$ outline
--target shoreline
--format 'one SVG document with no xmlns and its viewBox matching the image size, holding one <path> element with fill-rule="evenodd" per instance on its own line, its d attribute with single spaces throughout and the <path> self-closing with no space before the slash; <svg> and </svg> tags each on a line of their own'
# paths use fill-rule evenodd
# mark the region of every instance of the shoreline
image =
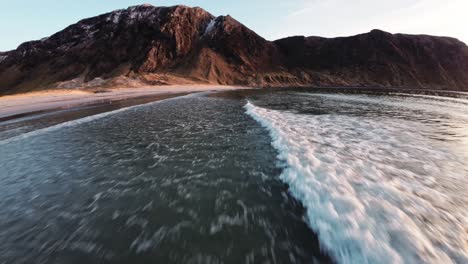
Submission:
<svg viewBox="0 0 468 264">
<path fill-rule="evenodd" d="M 0 122 L 8 121 L 36 115 L 81 107 L 109 104 L 121 102 L 127 100 L 141 99 L 159 96 L 176 96 L 196 92 L 215 91 L 224 92 L 222 91 L 240 90 L 261 89 L 252 87 L 242 86 L 191 84 L 186 85 L 162 85 L 133 88 L 120 88 L 78 89 L 54 89 L 17 94 L 0 96 Z M 398 87 L 357 87 L 339 86 L 333 87 L 311 86 L 305 87 L 274 87 L 262 88 L 269 90 L 278 90 L 313 89 L 317 91 L 356 93 L 368 92 L 371 93 L 377 92 L 417 94 L 468 98 L 468 92 L 408 88 Z"/>
<path fill-rule="evenodd" d="M 185 94 L 208 91 L 224 91 L 242 89 L 253 89 L 249 87 L 232 86 L 210 85 L 176 85 L 172 86 L 155 86 L 139 88 L 118 88 L 94 91 L 84 90 L 49 90 L 12 95 L 0 96 L 0 122 L 6 121 L 33 115 L 62 110 L 86 106 L 116 102 L 129 99 L 135 99 L 155 96 Z"/>
</svg>

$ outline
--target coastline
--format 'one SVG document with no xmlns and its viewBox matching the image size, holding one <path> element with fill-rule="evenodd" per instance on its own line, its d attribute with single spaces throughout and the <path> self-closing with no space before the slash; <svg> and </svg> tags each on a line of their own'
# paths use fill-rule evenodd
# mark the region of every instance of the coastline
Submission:
<svg viewBox="0 0 468 264">
<path fill-rule="evenodd" d="M 119 88 L 95 90 L 49 90 L 12 95 L 0 96 L 0 121 L 4 121 L 35 114 L 46 112 L 96 104 L 103 104 L 109 102 L 155 96 L 183 94 L 208 91 L 224 91 L 238 89 L 251 89 L 250 87 L 209 85 L 172 85 L 168 86 L 154 86 L 138 88 Z"/>
<path fill-rule="evenodd" d="M 245 90 L 256 89 L 255 87 L 205 84 L 191 84 L 175 85 L 162 85 L 128 88 L 117 87 L 113 88 L 73 89 L 54 89 L 17 94 L 0 96 L 0 122 L 50 112 L 95 105 L 100 105 L 128 100 L 147 98 L 149 100 L 153 97 L 173 97 L 196 92 L 219 91 L 225 91 L 245 89 Z M 464 98 L 468 97 L 468 92 L 440 90 L 422 89 L 399 87 L 385 87 L 327 86 L 318 86 L 296 87 L 269 87 L 268 90 L 275 90 L 279 89 L 286 90 L 304 89 L 312 88 L 316 91 L 355 93 L 360 93 L 364 92 L 371 93 L 380 93 L 384 92 L 391 93 L 402 93 L 443 96 L 446 97 L 460 97 Z M 154 98 L 155 102 L 159 99 Z"/>
</svg>

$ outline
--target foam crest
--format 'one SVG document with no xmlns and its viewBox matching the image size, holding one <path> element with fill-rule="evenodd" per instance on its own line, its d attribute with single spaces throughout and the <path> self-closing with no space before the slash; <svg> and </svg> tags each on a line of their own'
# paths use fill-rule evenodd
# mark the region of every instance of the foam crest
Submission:
<svg viewBox="0 0 468 264">
<path fill-rule="evenodd" d="M 468 222 L 468 199 L 464 193 L 468 186 L 466 164 L 441 146 L 436 146 L 427 138 L 411 129 L 412 124 L 390 119 L 386 121 L 339 115 L 303 115 L 258 107 L 249 102 L 245 107 L 246 113 L 268 129 L 272 138 L 272 145 L 280 152 L 278 157 L 286 166 L 280 178 L 289 185 L 291 193 L 307 208 L 307 217 L 310 227 L 318 234 L 322 247 L 341 263 L 468 263 L 468 235 L 465 230 Z"/>
<path fill-rule="evenodd" d="M 414 111 L 424 111 L 428 113 L 437 113 L 462 118 L 468 121 L 468 115 L 466 112 L 468 103 L 468 99 L 460 98 L 454 98 L 424 95 L 416 95 L 396 94 L 392 96 L 384 96 L 385 100 L 382 100 L 382 96 L 376 97 L 377 96 L 359 95 L 333 94 L 305 93 L 299 93 L 300 95 L 319 97 L 351 103 L 366 104 L 376 104 L 384 106 L 403 108 Z"/>
</svg>

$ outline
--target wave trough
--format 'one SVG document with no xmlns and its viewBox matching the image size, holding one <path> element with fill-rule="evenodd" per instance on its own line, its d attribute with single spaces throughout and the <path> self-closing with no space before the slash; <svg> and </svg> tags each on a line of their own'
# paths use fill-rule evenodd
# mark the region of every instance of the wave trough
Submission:
<svg viewBox="0 0 468 264">
<path fill-rule="evenodd" d="M 115 110 L 89 116 L 74 120 L 69 121 L 55 125 L 39 129 L 29 132 L 13 137 L 2 140 L 0 140 L 0 146 L 13 142 L 21 140 L 34 136 L 58 130 L 63 128 L 75 126 L 102 119 L 103 118 L 123 112 L 149 106 L 152 105 L 173 100 L 183 99 L 202 96 L 207 94 L 210 92 L 196 92 L 190 94 L 164 99 L 143 104 L 136 105 L 125 107 Z"/>
</svg>

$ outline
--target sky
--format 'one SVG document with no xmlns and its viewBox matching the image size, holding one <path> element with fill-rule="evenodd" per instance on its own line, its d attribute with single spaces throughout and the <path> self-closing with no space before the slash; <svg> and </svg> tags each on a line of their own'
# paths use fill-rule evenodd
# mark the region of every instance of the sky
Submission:
<svg viewBox="0 0 468 264">
<path fill-rule="evenodd" d="M 48 36 L 82 19 L 134 5 L 148 3 L 157 6 L 167 6 L 181 4 L 192 6 L 200 6 L 216 16 L 229 14 L 265 38 L 273 40 L 294 35 L 319 36 L 327 37 L 348 36 L 366 32 L 376 28 L 394 33 L 427 34 L 441 36 L 451 36 L 468 43 L 468 0 L 284 0 L 177 0 L 143 0 L 139 1 L 125 0 L 0 0 L 0 51 L 15 49 L 18 45 L 26 41 L 40 39 Z"/>
</svg>

